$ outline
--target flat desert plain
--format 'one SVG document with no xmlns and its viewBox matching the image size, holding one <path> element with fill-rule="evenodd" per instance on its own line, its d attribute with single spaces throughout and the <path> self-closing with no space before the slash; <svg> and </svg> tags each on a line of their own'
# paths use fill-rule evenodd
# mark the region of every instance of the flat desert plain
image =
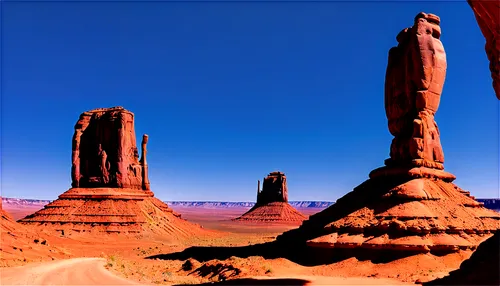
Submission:
<svg viewBox="0 0 500 286">
<path fill-rule="evenodd" d="M 1 271 L 4 283 L 13 284 L 122 284 L 129 283 L 179 285 L 209 283 L 219 283 L 223 285 L 390 285 L 412 284 L 419 280 L 423 282 L 444 276 L 450 271 L 458 268 L 461 262 L 472 254 L 468 250 L 444 257 L 422 254 L 385 263 L 374 263 L 370 261 L 359 261 L 355 258 L 351 258 L 327 265 L 303 266 L 281 257 L 267 257 L 260 249 L 253 252 L 249 245 L 256 245 L 272 241 L 281 233 L 290 229 L 297 228 L 299 224 L 245 223 L 230 220 L 246 212 L 249 208 L 220 208 L 176 207 L 175 211 L 182 214 L 183 218 L 201 225 L 208 230 L 213 230 L 214 235 L 192 238 L 181 241 L 150 235 L 135 237 L 106 234 L 85 235 L 72 233 L 63 235 L 50 233 L 46 233 L 47 246 L 55 247 L 59 250 L 48 255 L 30 256 L 30 244 L 12 260 L 3 259 Z M 16 220 L 41 208 L 43 206 L 18 206 L 4 205 L 4 210 L 10 213 Z M 299 209 L 306 215 L 310 215 L 322 209 Z"/>
</svg>

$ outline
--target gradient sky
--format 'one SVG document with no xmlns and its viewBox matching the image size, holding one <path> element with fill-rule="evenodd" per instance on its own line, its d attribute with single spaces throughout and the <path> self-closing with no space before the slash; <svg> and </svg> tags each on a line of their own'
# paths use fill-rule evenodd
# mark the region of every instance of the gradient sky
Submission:
<svg viewBox="0 0 500 286">
<path fill-rule="evenodd" d="M 442 23 L 442 40 L 447 54 L 448 70 L 440 107 L 436 115 L 445 154 L 445 168 L 458 177 L 456 183 L 478 197 L 499 197 L 499 102 L 494 95 L 484 47 L 485 41 L 466 0 L 457 2 L 407 2 L 249 3 L 194 3 L 58 2 L 44 3 L 2 2 L 2 141 L 2 195 L 6 197 L 53 199 L 70 187 L 71 141 L 74 126 L 81 112 L 99 107 L 122 106 L 134 112 L 137 137 L 149 133 L 148 158 L 152 190 L 162 200 L 196 200 L 255 201 L 257 180 L 277 169 L 287 174 L 291 200 L 335 200 L 365 180 L 372 169 L 382 166 L 388 155 L 392 137 L 388 131 L 383 102 L 384 81 L 388 50 L 397 44 L 395 38 L 399 31 L 412 25 L 414 16 L 421 11 L 440 15 Z"/>
</svg>

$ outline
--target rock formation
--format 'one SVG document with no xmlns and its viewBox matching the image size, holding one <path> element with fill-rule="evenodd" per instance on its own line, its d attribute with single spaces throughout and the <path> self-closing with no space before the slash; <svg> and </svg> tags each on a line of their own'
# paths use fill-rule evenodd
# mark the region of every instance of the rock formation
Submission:
<svg viewBox="0 0 500 286">
<path fill-rule="evenodd" d="M 75 127 L 72 145 L 72 188 L 100 188 L 104 187 L 138 189 L 149 190 L 149 185 L 147 175 L 147 168 L 145 155 L 146 151 L 147 135 L 143 135 L 142 153 L 143 157 L 140 161 L 135 137 L 133 113 L 120 107 L 104 109 L 97 109 L 82 113 Z"/>
<path fill-rule="evenodd" d="M 258 181 L 257 196 L 257 202 L 251 209 L 240 217 L 236 218 L 237 221 L 271 222 L 300 222 L 307 218 L 291 206 L 288 202 L 288 191 L 286 177 L 284 173 L 280 172 L 271 172 L 263 181 L 263 188 L 261 192 L 260 187 L 260 181 Z"/>
<path fill-rule="evenodd" d="M 500 285 L 500 231 L 497 231 L 494 235 L 479 245 L 477 249 L 470 258 L 462 262 L 459 269 L 451 272 L 448 276 L 425 283 L 423 285 Z"/>
<path fill-rule="evenodd" d="M 451 272 L 448 276 L 425 283 L 423 285 L 500 285 L 500 230 L 497 230 L 494 236 L 481 243 L 471 257 L 463 262 L 459 269 Z M 486 41 L 485 49 L 490 63 L 490 70 L 493 81 L 493 85 L 497 98 L 500 99 L 500 1 L 467 0 L 473 10 L 477 21 Z"/>
<path fill-rule="evenodd" d="M 478 0 L 467 0 L 473 11 L 479 26 L 486 40 L 485 48 L 490 64 L 490 70 L 493 81 L 493 85 L 497 98 L 500 99 L 500 1 L 490 0 L 492 1 Z"/>
<path fill-rule="evenodd" d="M 308 246 L 321 249 L 329 248 L 359 250 L 363 255 L 373 250 L 377 253 L 387 250 L 394 253 L 452 252 L 461 249 L 473 249 L 500 227 L 500 214 L 486 208 L 467 192 L 452 183 L 456 176 L 444 171 L 444 156 L 434 115 L 438 109 L 446 71 L 446 56 L 441 40 L 440 18 L 435 15 L 420 13 L 415 17 L 414 26 L 401 31 L 397 37 L 398 46 L 390 49 L 385 83 L 385 106 L 389 130 L 394 137 L 390 150 L 390 158 L 385 161 L 385 166 L 372 171 L 366 181 L 325 210 L 312 216 L 297 229 L 285 233 L 277 238 L 278 242 L 289 243 L 303 242 Z"/>
<path fill-rule="evenodd" d="M 286 178 L 285 174 L 281 172 L 271 172 L 263 181 L 263 188 L 261 192 L 258 186 L 257 200 L 257 204 L 265 204 L 275 202 L 288 202 L 288 192 Z"/>
<path fill-rule="evenodd" d="M 72 166 L 71 170 L 72 188 L 60 195 L 58 199 L 48 204 L 41 210 L 20 220 L 22 224 L 42 226 L 58 230 L 67 230 L 79 232 L 138 233 L 149 231 L 162 234 L 166 233 L 178 236 L 190 236 L 200 227 L 184 220 L 163 202 L 154 197 L 154 193 L 150 191 L 150 185 L 148 177 L 148 167 L 146 159 L 148 136 L 144 135 L 142 141 L 142 158 L 139 159 L 139 154 L 136 142 L 133 113 L 121 107 L 97 109 L 82 113 L 75 126 L 72 145 Z"/>
</svg>

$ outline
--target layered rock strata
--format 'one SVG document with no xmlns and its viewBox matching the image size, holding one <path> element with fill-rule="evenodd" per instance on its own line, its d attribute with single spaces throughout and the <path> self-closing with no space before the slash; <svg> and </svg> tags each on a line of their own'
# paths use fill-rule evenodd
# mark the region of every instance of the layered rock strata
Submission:
<svg viewBox="0 0 500 286">
<path fill-rule="evenodd" d="M 52 245 L 57 238 L 38 231 L 32 230 L 14 221 L 14 220 L 7 212 L 0 207 L 0 267 L 20 265 L 32 261 L 36 261 L 53 260 L 59 258 L 65 258 L 69 257 L 69 254 L 59 248 L 52 246 Z"/>
<path fill-rule="evenodd" d="M 446 55 L 440 39 L 441 31 L 439 26 L 440 20 L 436 15 L 420 13 L 415 17 L 414 26 L 401 31 L 397 37 L 398 45 L 390 50 L 385 85 L 385 107 L 390 132 L 394 137 L 390 150 L 390 158 L 385 161 L 385 166 L 372 171 L 369 179 L 338 200 L 335 204 L 305 221 L 300 228 L 285 233 L 277 238 L 278 242 L 291 243 L 299 242 L 317 248 L 386 250 L 419 253 L 456 251 L 462 249 L 473 249 L 500 228 L 500 213 L 487 209 L 466 191 L 453 184 L 455 176 L 444 170 L 444 155 L 440 141 L 440 135 L 434 116 L 438 108 L 446 72 Z"/>
<path fill-rule="evenodd" d="M 424 285 L 500 285 L 500 231 L 497 231 L 495 235 L 491 237 L 479 245 L 477 249 L 470 258 L 464 261 L 460 266 L 460 268 L 451 272 L 445 277 L 424 283 Z"/>
<path fill-rule="evenodd" d="M 266 222 L 300 222 L 307 218 L 291 206 L 288 202 L 288 190 L 286 176 L 283 172 L 275 172 L 271 172 L 263 181 L 263 189 L 260 191 L 260 181 L 258 182 L 257 195 L 257 202 L 251 209 L 240 217 L 239 217 L 234 220 L 241 221 Z"/>
</svg>

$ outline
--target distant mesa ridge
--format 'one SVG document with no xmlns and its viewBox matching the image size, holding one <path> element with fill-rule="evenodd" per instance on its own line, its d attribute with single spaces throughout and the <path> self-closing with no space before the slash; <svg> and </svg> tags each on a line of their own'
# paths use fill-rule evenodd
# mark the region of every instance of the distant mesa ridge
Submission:
<svg viewBox="0 0 500 286">
<path fill-rule="evenodd" d="M 251 202 L 235 202 L 213 201 L 167 201 L 165 202 L 172 206 L 189 207 L 219 207 L 223 208 L 244 207 L 252 207 L 257 203 Z M 336 202 L 324 201 L 287 201 L 291 206 L 297 208 L 325 208 L 335 203 Z"/>
<path fill-rule="evenodd" d="M 163 201 L 171 206 L 186 207 L 214 207 L 227 208 L 248 207 L 252 207 L 256 204 L 253 202 L 236 202 L 214 201 Z M 3 197 L 2 200 L 3 204 L 25 206 L 42 206 L 51 202 L 51 200 L 25 199 L 15 198 L 7 198 Z M 326 201 L 290 201 L 287 203 L 296 208 L 325 208 L 334 204 L 336 202 Z M 479 202 L 483 203 L 486 208 L 494 210 L 500 211 L 500 198 L 485 198 L 481 199 L 475 199 Z"/>
</svg>

